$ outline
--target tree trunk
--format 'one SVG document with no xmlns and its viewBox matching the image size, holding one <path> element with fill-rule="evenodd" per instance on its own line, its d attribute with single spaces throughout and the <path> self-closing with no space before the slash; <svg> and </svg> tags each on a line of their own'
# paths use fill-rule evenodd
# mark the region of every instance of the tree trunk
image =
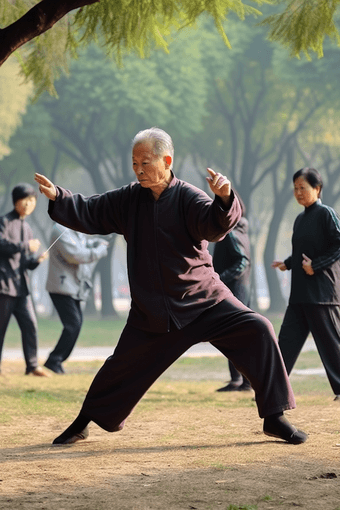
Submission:
<svg viewBox="0 0 340 510">
<path fill-rule="evenodd" d="M 280 225 L 291 196 L 291 177 L 294 166 L 294 147 L 292 143 L 288 145 L 286 155 L 286 176 L 280 192 L 278 189 L 277 182 L 277 170 L 273 176 L 274 200 L 274 213 L 270 225 L 266 244 L 264 252 L 264 263 L 270 297 L 270 312 L 279 313 L 284 311 L 286 307 L 286 302 L 282 294 L 280 283 L 278 276 L 278 269 L 271 268 L 271 264 L 275 258 L 275 249 Z"/>
<path fill-rule="evenodd" d="M 270 224 L 266 245 L 264 252 L 264 264 L 270 298 L 270 303 L 269 312 L 280 313 L 284 311 L 286 307 L 286 302 L 282 294 L 280 283 L 278 276 L 277 269 L 271 268 L 271 264 L 275 257 L 275 249 L 280 225 L 284 214 L 285 206 L 286 205 L 275 208 L 272 220 Z"/>
<path fill-rule="evenodd" d="M 93 287 L 90 291 L 90 293 L 88 299 L 87 299 L 85 308 L 84 315 L 89 316 L 96 317 L 98 314 L 95 304 L 94 295 L 94 290 Z"/>
</svg>

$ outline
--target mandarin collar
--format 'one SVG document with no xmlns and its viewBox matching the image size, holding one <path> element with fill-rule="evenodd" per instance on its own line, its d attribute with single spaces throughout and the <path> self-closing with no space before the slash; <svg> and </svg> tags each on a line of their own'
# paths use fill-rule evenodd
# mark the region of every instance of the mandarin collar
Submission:
<svg viewBox="0 0 340 510">
<path fill-rule="evenodd" d="M 323 204 L 322 203 L 321 199 L 320 198 L 316 200 L 313 204 L 308 207 L 305 207 L 305 212 L 307 213 L 309 212 L 319 205 Z"/>
<path fill-rule="evenodd" d="M 168 190 L 169 189 L 175 186 L 178 181 L 178 180 L 174 174 L 172 170 L 171 169 L 171 173 L 172 177 L 170 182 L 168 186 L 163 192 L 162 194 Z"/>
<path fill-rule="evenodd" d="M 160 195 L 159 200 L 161 200 L 163 196 L 163 195 L 167 194 L 167 192 L 177 184 L 178 180 L 176 176 L 174 174 L 172 170 L 171 171 L 172 178 L 169 184 Z M 150 188 L 149 188 L 146 190 L 150 193 L 148 194 L 153 197 L 152 192 Z"/>
</svg>

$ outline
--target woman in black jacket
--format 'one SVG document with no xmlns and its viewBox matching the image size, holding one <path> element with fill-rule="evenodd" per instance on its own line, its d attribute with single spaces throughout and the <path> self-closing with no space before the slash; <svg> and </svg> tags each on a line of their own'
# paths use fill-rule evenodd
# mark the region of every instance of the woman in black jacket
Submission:
<svg viewBox="0 0 340 510">
<path fill-rule="evenodd" d="M 303 168 L 296 172 L 293 177 L 295 198 L 305 210 L 297 216 L 294 224 L 292 242 L 292 255 L 283 261 L 274 261 L 272 267 L 282 270 L 292 270 L 291 289 L 288 307 L 286 311 L 279 335 L 279 344 L 289 375 L 310 331 L 314 339 L 336 399 L 340 399 L 340 218 L 332 208 L 321 203 L 320 196 L 323 184 L 322 179 L 318 171 L 312 168 Z"/>
</svg>

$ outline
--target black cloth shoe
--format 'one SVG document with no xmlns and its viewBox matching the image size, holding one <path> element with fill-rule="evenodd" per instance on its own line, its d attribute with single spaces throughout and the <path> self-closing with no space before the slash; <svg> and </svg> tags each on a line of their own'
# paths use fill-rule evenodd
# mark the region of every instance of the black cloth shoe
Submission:
<svg viewBox="0 0 340 510">
<path fill-rule="evenodd" d="M 77 433 L 67 433 L 68 429 L 66 431 L 56 438 L 54 440 L 52 444 L 55 445 L 67 445 L 72 444 L 80 440 L 84 440 L 88 438 L 89 434 L 89 431 L 87 425 L 81 432 Z"/>
<path fill-rule="evenodd" d="M 340 395 L 335 395 L 334 399 L 332 400 L 336 401 L 340 401 Z"/>
<path fill-rule="evenodd" d="M 247 382 L 243 382 L 240 386 L 237 387 L 236 391 L 251 391 L 252 389 L 251 385 Z"/>
<path fill-rule="evenodd" d="M 295 430 L 291 435 L 283 434 L 276 434 L 268 432 L 264 430 L 265 435 L 285 440 L 286 441 L 291 444 L 301 444 L 305 442 L 308 438 L 308 435 L 302 431 L 297 429 L 294 426 Z"/>
<path fill-rule="evenodd" d="M 61 362 L 56 362 L 54 363 L 49 360 L 47 360 L 44 365 L 47 368 L 57 374 L 64 374 L 65 372 L 62 366 Z"/>
<path fill-rule="evenodd" d="M 224 392 L 239 391 L 239 387 L 241 386 L 241 382 L 238 383 L 236 382 L 231 381 L 229 384 L 223 387 L 216 390 L 218 392 Z"/>
<path fill-rule="evenodd" d="M 265 435 L 285 440 L 286 441 L 291 444 L 299 444 L 303 443 L 308 439 L 308 435 L 302 431 L 297 429 L 292 425 L 289 422 L 282 413 L 277 413 L 279 414 L 269 416 L 264 418 L 263 431 Z"/>
</svg>

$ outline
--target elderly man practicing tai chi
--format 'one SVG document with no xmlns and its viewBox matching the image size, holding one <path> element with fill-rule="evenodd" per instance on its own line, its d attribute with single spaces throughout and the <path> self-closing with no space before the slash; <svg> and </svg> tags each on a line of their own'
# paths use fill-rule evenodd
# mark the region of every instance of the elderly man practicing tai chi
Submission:
<svg viewBox="0 0 340 510">
<path fill-rule="evenodd" d="M 88 437 L 88 424 L 92 421 L 109 432 L 121 430 L 127 417 L 156 379 L 192 345 L 201 342 L 209 342 L 222 352 L 250 382 L 255 392 L 259 415 L 264 418 L 263 429 L 265 434 L 295 444 L 304 443 L 308 436 L 290 424 L 283 412 L 296 406 L 294 398 L 271 322 L 243 305 L 222 282 L 213 268 L 207 243 L 221 240 L 235 225 L 241 217 L 241 208 L 227 178 L 209 168 L 207 180 L 215 196 L 213 200 L 201 190 L 176 178 L 172 171 L 174 150 L 170 136 L 161 129 L 151 128 L 138 133 L 132 141 L 132 163 L 137 181 L 121 188 L 88 197 L 76 194 L 55 185 L 43 175 L 34 175 L 40 190 L 50 201 L 48 210 L 52 219 L 69 228 L 89 234 L 122 234 L 127 242 L 127 263 L 132 302 L 127 322 L 113 355 L 108 358 L 93 380 L 77 419 L 52 443 L 57 445 L 70 444 Z"/>
</svg>

